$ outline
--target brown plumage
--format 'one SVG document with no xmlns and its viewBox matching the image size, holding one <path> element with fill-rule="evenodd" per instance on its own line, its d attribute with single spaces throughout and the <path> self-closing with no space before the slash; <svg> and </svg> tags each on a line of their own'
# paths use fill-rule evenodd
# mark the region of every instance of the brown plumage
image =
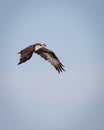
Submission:
<svg viewBox="0 0 104 130">
<path fill-rule="evenodd" d="M 37 43 L 36 44 L 28 46 L 28 47 L 20 51 L 18 54 L 20 54 L 20 60 L 18 64 L 18 65 L 24 62 L 25 62 L 31 58 L 33 53 L 34 52 L 39 55 L 46 60 L 48 60 L 55 68 L 59 73 L 63 71 L 65 71 L 63 67 L 64 67 L 58 58 L 53 51 L 50 50 L 44 47 L 47 46 L 45 44 Z"/>
</svg>

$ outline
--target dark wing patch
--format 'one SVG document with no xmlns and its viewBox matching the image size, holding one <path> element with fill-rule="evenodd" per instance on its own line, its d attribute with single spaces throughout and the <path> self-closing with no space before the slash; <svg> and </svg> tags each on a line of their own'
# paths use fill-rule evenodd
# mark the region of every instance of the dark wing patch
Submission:
<svg viewBox="0 0 104 130">
<path fill-rule="evenodd" d="M 46 60 L 48 60 L 55 68 L 59 73 L 63 71 L 65 71 L 63 67 L 64 67 L 60 61 L 55 54 L 55 53 L 50 50 L 49 50 L 46 48 L 42 48 L 36 52 L 38 54 Z"/>
<path fill-rule="evenodd" d="M 33 53 L 33 46 L 30 46 L 20 51 L 18 54 L 20 54 L 20 60 L 18 64 L 18 65 L 24 62 L 25 62 L 31 58 Z"/>
</svg>

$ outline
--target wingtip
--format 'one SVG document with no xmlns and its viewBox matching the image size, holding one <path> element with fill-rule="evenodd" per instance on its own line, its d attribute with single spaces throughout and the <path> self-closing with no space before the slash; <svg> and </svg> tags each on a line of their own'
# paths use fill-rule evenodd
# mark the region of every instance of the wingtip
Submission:
<svg viewBox="0 0 104 130">
<path fill-rule="evenodd" d="M 20 54 L 20 52 L 16 53 L 19 54 Z"/>
<path fill-rule="evenodd" d="M 55 69 L 57 70 L 59 74 L 64 71 L 67 71 L 61 66 L 58 68 Z"/>
<path fill-rule="evenodd" d="M 20 62 L 16 65 L 20 65 L 21 63 Z"/>
</svg>

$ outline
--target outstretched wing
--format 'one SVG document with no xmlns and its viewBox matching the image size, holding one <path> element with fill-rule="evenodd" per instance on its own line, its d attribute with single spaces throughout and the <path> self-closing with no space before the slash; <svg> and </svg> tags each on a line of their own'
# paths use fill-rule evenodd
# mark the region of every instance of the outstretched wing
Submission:
<svg viewBox="0 0 104 130">
<path fill-rule="evenodd" d="M 20 54 L 20 57 L 18 65 L 24 62 L 25 62 L 31 58 L 33 53 L 33 46 L 30 46 L 20 51 L 18 54 Z"/>
<path fill-rule="evenodd" d="M 60 61 L 57 57 L 54 52 L 48 49 L 43 47 L 44 48 L 42 48 L 35 52 L 36 53 L 38 54 L 46 60 L 48 60 L 55 68 L 59 73 L 63 71 L 65 71 L 63 67 L 64 67 Z"/>
</svg>

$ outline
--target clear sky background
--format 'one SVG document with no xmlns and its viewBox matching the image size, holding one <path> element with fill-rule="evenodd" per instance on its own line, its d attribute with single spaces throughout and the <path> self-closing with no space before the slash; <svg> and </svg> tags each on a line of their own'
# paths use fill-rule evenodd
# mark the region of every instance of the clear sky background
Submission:
<svg viewBox="0 0 104 130">
<path fill-rule="evenodd" d="M 104 130 L 104 0 L 0 0 L 0 67 L 0 130 Z M 34 54 L 32 58 L 25 63 L 18 66 L 17 65 L 19 58 L 18 52 L 23 49 L 29 45 L 36 43 L 37 42 L 41 42 L 46 43 L 48 48 L 54 51 L 61 61 L 65 66 L 66 71 L 60 74 L 47 62 L 37 55 Z"/>
</svg>

